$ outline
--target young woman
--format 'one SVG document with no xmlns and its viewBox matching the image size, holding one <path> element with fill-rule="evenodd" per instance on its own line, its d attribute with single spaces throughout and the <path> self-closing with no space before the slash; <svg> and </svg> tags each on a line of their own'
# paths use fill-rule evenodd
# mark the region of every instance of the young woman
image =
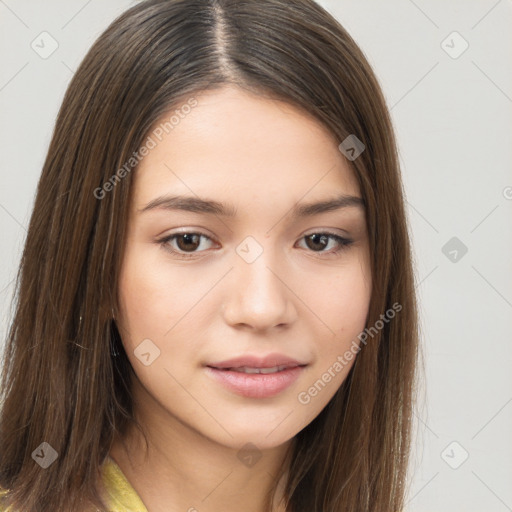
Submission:
<svg viewBox="0 0 512 512">
<path fill-rule="evenodd" d="M 415 386 L 418 337 L 414 282 L 402 187 L 393 130 L 380 87 L 364 55 L 340 24 L 311 0 L 148 0 L 135 5 L 113 22 L 92 47 L 71 82 L 62 105 L 42 173 L 20 268 L 15 315 L 4 352 L 0 425 L 0 482 L 3 510 L 31 512 L 104 510 L 216 512 L 321 512 L 364 511 L 395 512 L 403 508 Z"/>
</svg>

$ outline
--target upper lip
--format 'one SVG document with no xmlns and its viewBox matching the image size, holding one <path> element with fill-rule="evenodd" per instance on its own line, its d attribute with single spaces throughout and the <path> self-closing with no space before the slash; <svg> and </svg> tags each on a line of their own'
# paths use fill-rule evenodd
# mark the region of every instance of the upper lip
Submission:
<svg viewBox="0 0 512 512">
<path fill-rule="evenodd" d="M 278 366 L 290 367 L 305 366 L 307 363 L 300 362 L 288 356 L 275 353 L 273 354 L 269 354 L 265 356 L 245 355 L 227 360 L 207 364 L 207 366 L 220 369 L 245 367 L 254 368 L 272 368 Z"/>
</svg>

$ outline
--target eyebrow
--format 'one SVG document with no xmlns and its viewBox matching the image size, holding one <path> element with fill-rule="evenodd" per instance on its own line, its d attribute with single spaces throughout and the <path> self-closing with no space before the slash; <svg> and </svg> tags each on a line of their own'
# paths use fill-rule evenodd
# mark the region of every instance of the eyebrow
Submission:
<svg viewBox="0 0 512 512">
<path fill-rule="evenodd" d="M 189 196 L 171 196 L 167 195 L 158 197 L 151 201 L 145 206 L 138 211 L 141 213 L 157 209 L 172 210 L 181 210 L 201 214 L 208 214 L 234 218 L 238 211 L 232 204 L 224 204 L 218 201 Z M 342 195 L 337 197 L 317 202 L 295 204 L 291 211 L 292 218 L 302 218 L 316 215 L 349 207 L 358 207 L 364 210 L 364 200 L 360 197 L 349 195 Z"/>
</svg>

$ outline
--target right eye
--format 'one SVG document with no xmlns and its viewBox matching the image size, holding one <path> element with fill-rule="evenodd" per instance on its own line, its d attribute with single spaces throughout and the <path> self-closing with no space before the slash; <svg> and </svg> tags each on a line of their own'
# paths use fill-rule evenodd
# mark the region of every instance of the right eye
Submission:
<svg viewBox="0 0 512 512">
<path fill-rule="evenodd" d="M 157 242 L 170 252 L 184 258 L 192 257 L 199 252 L 205 252 L 196 250 L 202 246 L 201 239 L 211 240 L 211 238 L 201 233 L 191 232 L 181 232 L 165 236 Z"/>
</svg>

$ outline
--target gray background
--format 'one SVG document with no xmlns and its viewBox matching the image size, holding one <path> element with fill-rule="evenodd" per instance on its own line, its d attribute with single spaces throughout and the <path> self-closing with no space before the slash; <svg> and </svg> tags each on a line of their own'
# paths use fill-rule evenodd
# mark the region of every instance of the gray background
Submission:
<svg viewBox="0 0 512 512">
<path fill-rule="evenodd" d="M 512 108 L 512 5 L 510 0 L 439 1 L 401 0 L 324 0 L 319 2 L 334 14 L 357 41 L 374 67 L 387 99 L 397 132 L 417 271 L 425 371 L 416 418 L 416 447 L 412 464 L 411 489 L 406 510 L 411 512 L 512 511 L 512 364 L 512 274 L 510 266 L 512 243 L 512 146 L 511 142 Z M 0 254 L 0 339 L 3 344 L 9 319 L 13 279 L 19 260 L 38 180 L 64 90 L 88 48 L 114 17 L 135 3 L 124 0 L 66 0 L 41 2 L 33 0 L 0 0 L 0 221 L 1 231 Z M 39 55 L 58 43 L 57 49 L 45 59 Z"/>
</svg>

